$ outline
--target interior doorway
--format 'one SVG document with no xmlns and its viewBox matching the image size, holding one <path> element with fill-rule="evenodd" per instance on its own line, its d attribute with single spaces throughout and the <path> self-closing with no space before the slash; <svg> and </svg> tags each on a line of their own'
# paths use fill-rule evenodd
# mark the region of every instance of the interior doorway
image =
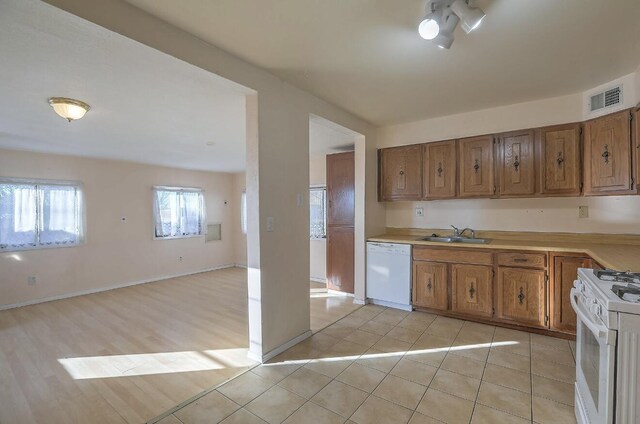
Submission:
<svg viewBox="0 0 640 424">
<path fill-rule="evenodd" d="M 359 134 L 335 123 L 313 115 L 310 119 L 309 155 L 310 245 L 310 282 L 312 292 L 326 292 L 338 295 L 353 295 L 355 286 L 355 270 L 356 174 L 356 144 Z"/>
</svg>

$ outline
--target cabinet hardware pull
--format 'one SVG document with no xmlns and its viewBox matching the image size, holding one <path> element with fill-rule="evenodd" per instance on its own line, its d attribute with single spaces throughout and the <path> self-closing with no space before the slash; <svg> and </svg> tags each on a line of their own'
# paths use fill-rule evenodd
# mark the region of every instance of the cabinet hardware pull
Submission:
<svg viewBox="0 0 640 424">
<path fill-rule="evenodd" d="M 438 177 L 441 177 L 443 172 L 442 163 L 443 162 L 439 162 L 438 169 L 437 168 Z"/>
<path fill-rule="evenodd" d="M 517 172 L 520 165 L 519 158 L 517 154 L 515 157 L 515 160 L 513 164 L 515 171 Z"/>
<path fill-rule="evenodd" d="M 432 281 L 430 277 L 428 280 L 428 282 L 427 287 L 430 292 L 432 288 Z"/>
<path fill-rule="evenodd" d="M 601 156 L 604 158 L 604 162 L 608 164 L 609 162 L 609 158 L 610 154 L 609 152 L 609 148 L 608 144 L 605 144 L 604 146 L 604 150 Z"/>
<path fill-rule="evenodd" d="M 518 297 L 520 305 L 522 305 L 525 297 L 523 290 L 523 287 L 520 287 L 520 289 Z"/>
<path fill-rule="evenodd" d="M 469 290 L 469 294 L 471 299 L 473 299 L 474 295 L 474 294 L 476 291 L 473 286 L 473 283 L 471 283 L 471 286 Z"/>
<path fill-rule="evenodd" d="M 475 173 L 478 173 L 480 168 L 479 162 L 477 158 L 475 161 L 475 165 L 473 167 L 475 171 Z"/>
<path fill-rule="evenodd" d="M 404 175 L 404 171 L 402 169 L 399 173 L 400 176 L 403 176 Z"/>
<path fill-rule="evenodd" d="M 514 262 L 523 263 L 528 262 L 528 259 L 526 258 L 514 258 L 513 260 Z"/>
<path fill-rule="evenodd" d="M 557 162 L 558 166 L 562 166 L 562 165 L 564 161 L 563 154 L 562 152 L 558 152 Z"/>
</svg>

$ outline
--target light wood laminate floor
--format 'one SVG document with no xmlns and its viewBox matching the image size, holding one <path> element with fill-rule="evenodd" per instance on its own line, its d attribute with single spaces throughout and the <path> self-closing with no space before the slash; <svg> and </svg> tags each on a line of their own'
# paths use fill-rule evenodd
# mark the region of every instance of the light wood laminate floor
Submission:
<svg viewBox="0 0 640 424">
<path fill-rule="evenodd" d="M 182 402 L 245 371 L 254 364 L 245 358 L 248 344 L 246 270 L 232 268 L 19 308 L 0 312 L 0 423 L 143 423 Z M 311 296 L 311 324 L 315 331 L 341 318 L 357 308 L 349 297 L 323 295 Z"/>
</svg>

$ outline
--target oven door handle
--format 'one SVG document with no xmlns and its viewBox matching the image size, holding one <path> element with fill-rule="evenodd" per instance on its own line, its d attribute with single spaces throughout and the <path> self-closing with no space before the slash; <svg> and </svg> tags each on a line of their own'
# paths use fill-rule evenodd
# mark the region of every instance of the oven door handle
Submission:
<svg viewBox="0 0 640 424">
<path fill-rule="evenodd" d="M 573 287 L 570 292 L 570 302 L 579 320 L 599 339 L 605 339 L 607 345 L 615 345 L 615 334 L 603 325 L 599 325 L 590 318 L 587 311 L 578 303 L 577 299 L 579 291 Z"/>
</svg>

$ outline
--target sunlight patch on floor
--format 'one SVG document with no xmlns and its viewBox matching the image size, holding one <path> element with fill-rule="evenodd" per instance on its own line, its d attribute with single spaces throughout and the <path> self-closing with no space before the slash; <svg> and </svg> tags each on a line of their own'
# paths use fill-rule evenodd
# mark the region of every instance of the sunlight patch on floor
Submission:
<svg viewBox="0 0 640 424">
<path fill-rule="evenodd" d="M 138 376 L 160 374 L 218 370 L 220 369 L 250 367 L 258 363 L 247 358 L 247 348 L 239 348 L 237 349 L 223 349 L 200 351 L 169 352 L 157 353 L 122 355 L 111 355 L 87 357 L 61 358 L 57 360 L 74 380 Z"/>
</svg>

